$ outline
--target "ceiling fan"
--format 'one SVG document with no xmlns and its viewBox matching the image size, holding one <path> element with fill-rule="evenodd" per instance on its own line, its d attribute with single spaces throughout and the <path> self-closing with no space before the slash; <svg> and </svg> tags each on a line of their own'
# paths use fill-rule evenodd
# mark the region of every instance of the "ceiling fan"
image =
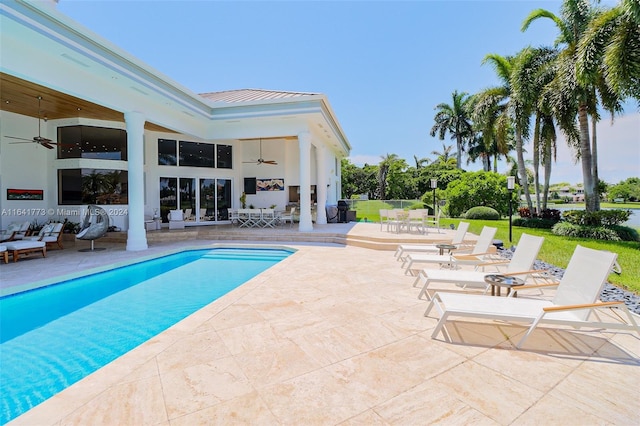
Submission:
<svg viewBox="0 0 640 426">
<path fill-rule="evenodd" d="M 262 164 L 277 165 L 277 162 L 274 160 L 264 160 L 263 156 L 262 155 L 262 139 L 260 139 L 260 154 L 258 159 L 254 161 L 246 161 L 242 163 L 254 163 L 259 165 Z"/>
<path fill-rule="evenodd" d="M 11 144 L 28 143 L 36 143 L 48 149 L 54 149 L 54 145 L 58 144 L 49 139 L 45 138 L 41 136 L 41 107 L 40 109 L 42 97 L 38 95 L 38 136 L 36 136 L 31 139 L 21 138 L 22 137 L 4 136 L 7 138 L 21 140 L 21 142 L 10 142 Z"/>
</svg>

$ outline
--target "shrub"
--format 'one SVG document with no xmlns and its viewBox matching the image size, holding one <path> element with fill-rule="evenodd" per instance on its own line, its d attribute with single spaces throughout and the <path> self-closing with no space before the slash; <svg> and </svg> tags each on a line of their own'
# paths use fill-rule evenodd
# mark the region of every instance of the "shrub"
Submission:
<svg viewBox="0 0 640 426">
<path fill-rule="evenodd" d="M 528 207 L 523 207 L 518 209 L 518 212 L 521 218 L 528 218 L 537 217 L 545 219 L 553 220 L 557 222 L 561 219 L 561 211 L 557 209 L 545 209 L 541 211 L 539 215 L 533 215 Z"/>
<path fill-rule="evenodd" d="M 518 212 L 521 218 L 530 218 L 532 217 L 531 212 L 528 207 L 523 207 L 518 209 Z"/>
<path fill-rule="evenodd" d="M 549 220 L 557 222 L 561 220 L 561 211 L 557 209 L 547 209 L 549 208 L 542 210 L 539 216 L 540 218 Z"/>
<path fill-rule="evenodd" d="M 621 239 L 613 229 L 602 227 L 578 225 L 567 222 L 559 222 L 551 228 L 554 235 L 573 237 L 591 239 L 595 239 L 611 241 L 620 241 Z"/>
<path fill-rule="evenodd" d="M 478 206 L 470 209 L 464 214 L 466 219 L 491 220 L 500 220 L 500 214 L 494 209 L 490 207 L 482 206 Z"/>
<path fill-rule="evenodd" d="M 509 195 L 517 202 L 517 193 L 509 193 L 506 184 L 506 176 L 491 172 L 477 171 L 479 172 L 467 172 L 463 174 L 457 179 L 450 182 L 442 198 L 447 199 L 448 205 L 448 212 L 450 216 L 455 217 L 461 216 L 463 212 L 467 211 L 476 206 L 485 206 L 493 208 L 501 214 L 506 215 L 508 211 L 509 199 Z M 425 201 L 428 200 L 427 194 L 424 195 Z"/>
<path fill-rule="evenodd" d="M 559 221 L 549 219 L 535 218 L 516 218 L 512 220 L 512 225 L 521 227 L 541 229 L 552 229 L 553 227 Z"/>
<path fill-rule="evenodd" d="M 421 202 L 416 202 L 412 204 L 411 204 L 408 209 L 411 210 L 415 210 L 428 208 L 428 207 L 425 203 Z"/>
<path fill-rule="evenodd" d="M 609 228 L 615 231 L 619 238 L 623 241 L 640 241 L 640 235 L 636 229 L 630 227 L 617 225 L 614 225 Z"/>
<path fill-rule="evenodd" d="M 625 222 L 629 219 L 631 212 L 630 210 L 602 210 L 594 212 L 589 212 L 585 210 L 570 210 L 564 212 L 562 216 L 566 222 L 578 225 L 593 226 L 610 226 L 619 225 Z"/>
</svg>

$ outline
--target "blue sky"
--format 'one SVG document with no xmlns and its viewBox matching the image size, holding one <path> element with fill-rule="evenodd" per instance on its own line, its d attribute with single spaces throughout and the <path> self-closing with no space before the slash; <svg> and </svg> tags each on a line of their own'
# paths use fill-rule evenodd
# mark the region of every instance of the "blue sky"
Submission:
<svg viewBox="0 0 640 426">
<path fill-rule="evenodd" d="M 549 20 L 538 20 L 524 34 L 520 30 L 523 19 L 534 9 L 543 8 L 559 13 L 560 1 L 279 1 L 114 1 L 60 0 L 58 10 L 135 56 L 175 81 L 197 93 L 245 88 L 319 92 L 326 94 L 352 147 L 351 159 L 355 164 L 378 163 L 385 154 L 396 154 L 414 165 L 414 158 L 432 157 L 431 151 L 441 151 L 443 141 L 429 136 L 437 103 L 450 101 L 453 90 L 474 93 L 498 83 L 493 68 L 480 64 L 487 53 L 510 55 L 528 45 L 551 45 L 558 33 Z M 605 116 L 600 124 L 599 141 L 606 147 L 600 157 L 601 178 L 611 183 L 633 176 L 640 176 L 640 116 L 634 103 L 626 103 L 625 116 L 616 118 L 614 126 Z M 580 165 L 573 162 L 571 153 L 561 140 L 551 182 L 582 182 Z M 482 167 L 477 164 L 466 167 L 473 171 Z"/>
</svg>

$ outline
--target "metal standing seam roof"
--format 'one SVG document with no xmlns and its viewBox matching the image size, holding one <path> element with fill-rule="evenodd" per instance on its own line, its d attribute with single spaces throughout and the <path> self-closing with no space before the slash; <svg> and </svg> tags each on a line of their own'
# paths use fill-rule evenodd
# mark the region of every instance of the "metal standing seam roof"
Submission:
<svg viewBox="0 0 640 426">
<path fill-rule="evenodd" d="M 300 92 L 278 91 L 259 89 L 236 89 L 238 90 L 233 90 L 217 92 L 203 93 L 199 95 L 211 101 L 218 102 L 233 103 L 257 101 L 271 100 L 303 97 L 308 96 L 321 95 L 318 93 Z"/>
</svg>

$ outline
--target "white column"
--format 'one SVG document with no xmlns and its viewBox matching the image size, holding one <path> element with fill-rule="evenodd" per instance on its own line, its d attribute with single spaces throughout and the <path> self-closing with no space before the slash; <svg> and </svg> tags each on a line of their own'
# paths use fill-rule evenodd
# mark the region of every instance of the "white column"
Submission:
<svg viewBox="0 0 640 426">
<path fill-rule="evenodd" d="M 309 132 L 302 132 L 298 134 L 299 149 L 300 185 L 300 213 L 299 230 L 304 232 L 313 230 L 313 227 L 311 211 L 310 165 L 311 151 L 311 136 Z"/>
<path fill-rule="evenodd" d="M 129 219 L 126 251 L 140 251 L 148 248 L 144 223 L 144 158 L 143 154 L 144 150 L 144 130 L 145 118 L 142 113 L 133 111 L 125 113 L 125 117 L 127 136 L 128 164 L 128 217 Z"/>
<path fill-rule="evenodd" d="M 327 190 L 328 177 L 327 176 L 327 150 L 325 145 L 320 142 L 316 147 L 316 152 L 317 188 L 317 213 L 316 224 L 327 224 L 326 210 Z"/>
</svg>

